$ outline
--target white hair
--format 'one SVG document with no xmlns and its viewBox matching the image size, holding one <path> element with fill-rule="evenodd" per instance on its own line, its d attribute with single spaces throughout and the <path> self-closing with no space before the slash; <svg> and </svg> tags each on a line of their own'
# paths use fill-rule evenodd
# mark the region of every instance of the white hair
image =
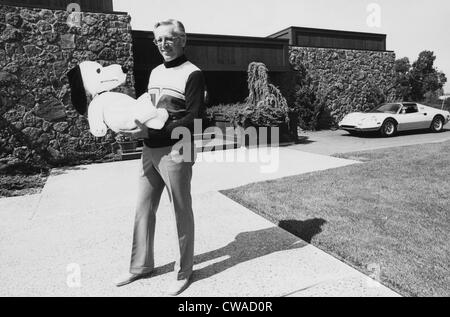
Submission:
<svg viewBox="0 0 450 317">
<path fill-rule="evenodd" d="M 173 25 L 175 28 L 175 32 L 179 35 L 183 37 L 186 37 L 185 27 L 184 26 L 180 21 L 173 19 L 169 19 L 167 20 L 161 21 L 156 23 L 154 27 L 154 32 L 159 26 L 168 25 Z"/>
</svg>

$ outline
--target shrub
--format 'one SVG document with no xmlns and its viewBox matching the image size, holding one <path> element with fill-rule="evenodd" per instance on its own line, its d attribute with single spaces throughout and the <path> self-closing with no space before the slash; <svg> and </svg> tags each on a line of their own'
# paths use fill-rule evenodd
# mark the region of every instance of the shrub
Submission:
<svg viewBox="0 0 450 317">
<path fill-rule="evenodd" d="M 337 98 L 333 94 L 334 92 L 332 88 L 326 85 L 322 85 L 309 74 L 306 68 L 303 64 L 298 64 L 295 68 L 296 72 L 293 74 L 292 81 L 292 89 L 289 96 L 291 105 L 289 108 L 292 117 L 296 118 L 297 126 L 305 130 L 315 130 L 319 129 L 321 119 L 324 115 L 324 110 L 332 107 L 326 103 Z"/>
<path fill-rule="evenodd" d="M 249 95 L 243 103 L 222 104 L 207 108 L 205 118 L 208 121 L 214 121 L 217 117 L 221 117 L 222 119 L 231 123 L 235 126 L 278 126 L 289 123 L 289 108 L 285 99 L 278 88 L 268 82 L 268 68 L 262 63 L 258 63 L 254 62 L 249 65 L 248 74 L 248 81 Z"/>
<path fill-rule="evenodd" d="M 245 108 L 245 104 L 241 103 L 234 103 L 230 104 L 220 104 L 206 109 L 206 113 L 205 116 L 207 121 L 212 122 L 216 120 L 221 120 L 229 122 L 236 126 L 240 125 L 243 109 Z"/>
<path fill-rule="evenodd" d="M 268 76 L 268 70 L 265 64 L 256 62 L 249 63 L 248 74 L 248 85 L 249 95 L 246 99 L 246 105 L 243 110 L 242 114 L 241 123 L 244 126 L 250 125 L 259 126 L 278 126 L 284 123 L 289 123 L 289 108 L 286 100 L 277 87 L 269 83 Z"/>
<path fill-rule="evenodd" d="M 317 102 L 317 98 L 316 94 L 317 88 L 312 79 L 308 74 L 305 67 L 300 64 L 297 68 L 297 72 L 293 75 L 292 83 L 293 89 L 290 96 L 291 102 L 290 112 L 297 120 L 299 127 L 306 130 L 316 130 L 318 126 L 318 120 L 320 113 L 320 108 Z"/>
</svg>

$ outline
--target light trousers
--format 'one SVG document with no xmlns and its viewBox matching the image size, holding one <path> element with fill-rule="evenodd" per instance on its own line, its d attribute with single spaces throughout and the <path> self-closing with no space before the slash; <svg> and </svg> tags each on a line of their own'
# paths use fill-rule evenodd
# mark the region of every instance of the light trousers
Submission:
<svg viewBox="0 0 450 317">
<path fill-rule="evenodd" d="M 195 149 L 193 149 L 192 160 L 180 161 L 181 154 L 173 155 L 173 147 L 151 148 L 144 145 L 139 178 L 138 191 L 130 270 L 132 274 L 150 273 L 154 268 L 154 242 L 156 214 L 164 187 L 168 191 L 171 207 L 176 223 L 176 235 L 174 236 L 175 248 L 178 252 L 174 268 L 178 279 L 188 278 L 191 274 L 193 269 L 194 245 L 194 218 L 192 208 L 191 188 L 192 170 L 195 160 Z"/>
</svg>

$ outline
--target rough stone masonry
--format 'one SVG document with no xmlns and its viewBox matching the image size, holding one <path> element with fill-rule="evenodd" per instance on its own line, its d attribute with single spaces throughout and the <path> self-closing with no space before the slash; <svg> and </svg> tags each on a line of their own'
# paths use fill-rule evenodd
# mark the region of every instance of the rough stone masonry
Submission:
<svg viewBox="0 0 450 317">
<path fill-rule="evenodd" d="M 0 5 L 0 165 L 26 161 L 34 162 L 43 161 L 51 164 L 66 163 L 78 163 L 84 160 L 93 161 L 112 154 L 111 146 L 114 142 L 113 132 L 109 132 L 105 138 L 95 138 L 89 132 L 87 119 L 76 112 L 71 105 L 69 88 L 66 76 L 68 70 L 85 60 L 97 61 L 104 66 L 115 63 L 123 65 L 130 70 L 126 84 L 116 90 L 134 96 L 132 44 L 130 16 L 125 14 L 81 13 L 79 25 L 67 24 L 69 13 L 65 11 L 16 7 Z"/>
<path fill-rule="evenodd" d="M 382 95 L 386 101 L 395 101 L 395 53 L 388 51 L 372 51 L 326 48 L 290 47 L 290 62 L 295 71 L 301 65 L 305 68 L 317 87 L 321 87 L 319 93 L 326 94 L 326 106 L 320 121 L 320 127 L 335 126 L 346 114 L 356 111 L 363 111 L 375 106 L 370 99 L 375 94 Z"/>
</svg>

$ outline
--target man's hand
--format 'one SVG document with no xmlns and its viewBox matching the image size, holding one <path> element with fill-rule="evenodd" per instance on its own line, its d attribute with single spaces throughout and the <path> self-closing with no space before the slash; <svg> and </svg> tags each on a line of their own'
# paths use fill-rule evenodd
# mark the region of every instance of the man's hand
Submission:
<svg viewBox="0 0 450 317">
<path fill-rule="evenodd" d="M 121 131 L 120 134 L 127 136 L 134 140 L 148 138 L 148 128 L 138 120 L 135 120 L 135 125 L 136 123 L 137 127 L 135 130 L 129 131 Z"/>
</svg>

